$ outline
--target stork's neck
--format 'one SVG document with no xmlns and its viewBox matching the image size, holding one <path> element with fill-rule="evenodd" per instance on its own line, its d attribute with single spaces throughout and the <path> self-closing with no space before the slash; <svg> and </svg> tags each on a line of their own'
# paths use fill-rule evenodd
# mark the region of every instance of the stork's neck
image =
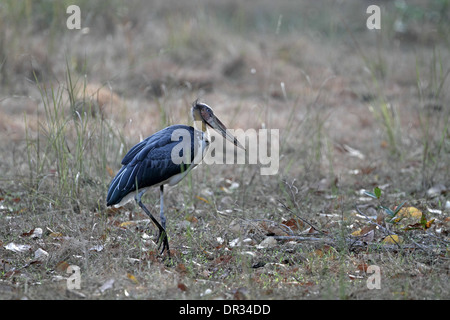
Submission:
<svg viewBox="0 0 450 320">
<path fill-rule="evenodd" d="M 210 140 L 209 130 L 206 127 L 205 123 L 201 122 L 200 123 L 196 122 L 194 122 L 194 128 L 196 139 L 199 139 L 197 140 L 201 141 L 205 140 L 209 142 Z"/>
<path fill-rule="evenodd" d="M 206 125 L 204 121 L 201 121 L 194 119 L 194 127 L 196 130 L 204 132 L 206 134 L 208 133 Z"/>
<path fill-rule="evenodd" d="M 192 117 L 194 124 L 194 128 L 200 131 L 207 133 L 207 131 L 206 124 L 199 111 L 197 108 L 192 108 Z"/>
</svg>

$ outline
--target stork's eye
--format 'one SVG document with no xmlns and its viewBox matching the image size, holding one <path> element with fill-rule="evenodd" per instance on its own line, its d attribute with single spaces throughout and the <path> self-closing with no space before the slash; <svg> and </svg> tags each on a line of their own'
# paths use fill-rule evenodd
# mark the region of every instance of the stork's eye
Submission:
<svg viewBox="0 0 450 320">
<path fill-rule="evenodd" d="M 211 116 L 211 111 L 207 108 L 202 108 L 201 111 L 202 117 L 205 119 L 209 119 Z"/>
</svg>

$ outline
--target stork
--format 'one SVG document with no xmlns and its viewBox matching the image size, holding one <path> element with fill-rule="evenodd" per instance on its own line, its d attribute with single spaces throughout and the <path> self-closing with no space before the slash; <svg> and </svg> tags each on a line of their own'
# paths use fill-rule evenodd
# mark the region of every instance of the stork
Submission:
<svg viewBox="0 0 450 320">
<path fill-rule="evenodd" d="M 110 183 L 107 198 L 107 206 L 121 206 L 134 199 L 142 209 L 150 218 L 159 230 L 158 241 L 160 248 L 162 244 L 161 255 L 166 249 L 170 258 L 170 252 L 166 229 L 166 218 L 164 214 L 164 185 L 173 186 L 182 180 L 200 161 L 204 156 L 210 142 L 209 138 L 208 127 L 215 130 L 236 146 L 245 149 L 214 114 L 212 110 L 208 105 L 195 101 L 192 106 L 191 113 L 195 127 L 183 125 L 172 125 L 153 134 L 130 149 L 121 162 L 122 167 Z M 151 187 L 160 187 L 160 224 L 141 201 L 142 195 Z"/>
</svg>

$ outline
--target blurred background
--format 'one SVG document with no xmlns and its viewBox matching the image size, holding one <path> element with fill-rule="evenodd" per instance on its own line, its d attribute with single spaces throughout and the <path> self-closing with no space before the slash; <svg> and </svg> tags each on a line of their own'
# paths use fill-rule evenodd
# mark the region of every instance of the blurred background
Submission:
<svg viewBox="0 0 450 320">
<path fill-rule="evenodd" d="M 280 171 L 278 177 L 266 177 L 276 185 L 288 176 L 305 182 L 305 188 L 325 182 L 324 188 L 352 186 L 366 183 L 364 173 L 376 172 L 390 179 L 397 174 L 408 181 L 406 189 L 422 191 L 439 181 L 448 181 L 448 153 L 449 2 L 444 0 L 424 1 L 259 1 L 242 3 L 237 1 L 120 1 L 104 2 L 78 1 L 1 1 L 0 6 L 0 126 L 3 181 L 18 180 L 36 187 L 49 183 L 45 177 L 56 174 L 58 181 L 52 186 L 73 200 L 81 190 L 68 181 L 87 181 L 103 187 L 96 189 L 96 203 L 100 203 L 111 175 L 120 167 L 120 160 L 129 148 L 141 139 L 170 124 L 190 122 L 189 107 L 196 98 L 208 103 L 230 128 L 280 129 Z M 369 30 L 365 24 L 371 15 L 365 11 L 372 3 L 380 7 L 381 29 Z M 73 14 L 65 12 L 70 4 L 80 7 L 80 29 L 68 29 L 67 22 Z M 247 166 L 240 171 L 249 181 L 259 169 Z M 232 166 L 223 166 L 225 177 L 237 168 Z M 377 183 L 370 174 L 370 183 Z"/>
</svg>

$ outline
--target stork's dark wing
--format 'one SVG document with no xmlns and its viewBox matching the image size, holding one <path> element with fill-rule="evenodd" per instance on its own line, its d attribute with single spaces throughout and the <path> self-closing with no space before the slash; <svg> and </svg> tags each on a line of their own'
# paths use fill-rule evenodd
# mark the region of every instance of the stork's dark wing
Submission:
<svg viewBox="0 0 450 320">
<path fill-rule="evenodd" d="M 187 169 L 181 164 L 175 164 L 172 160 L 171 156 L 173 148 L 182 142 L 182 138 L 176 141 L 172 141 L 172 133 L 178 129 L 185 129 L 191 135 L 191 161 L 193 161 L 194 153 L 194 128 L 182 125 L 174 125 L 166 128 L 154 134 L 131 148 L 122 161 L 122 167 L 118 173 L 113 179 L 109 187 L 107 198 L 107 206 L 119 203 L 129 193 L 147 187 L 158 184 Z M 183 156 L 181 148 L 180 156 Z"/>
</svg>

